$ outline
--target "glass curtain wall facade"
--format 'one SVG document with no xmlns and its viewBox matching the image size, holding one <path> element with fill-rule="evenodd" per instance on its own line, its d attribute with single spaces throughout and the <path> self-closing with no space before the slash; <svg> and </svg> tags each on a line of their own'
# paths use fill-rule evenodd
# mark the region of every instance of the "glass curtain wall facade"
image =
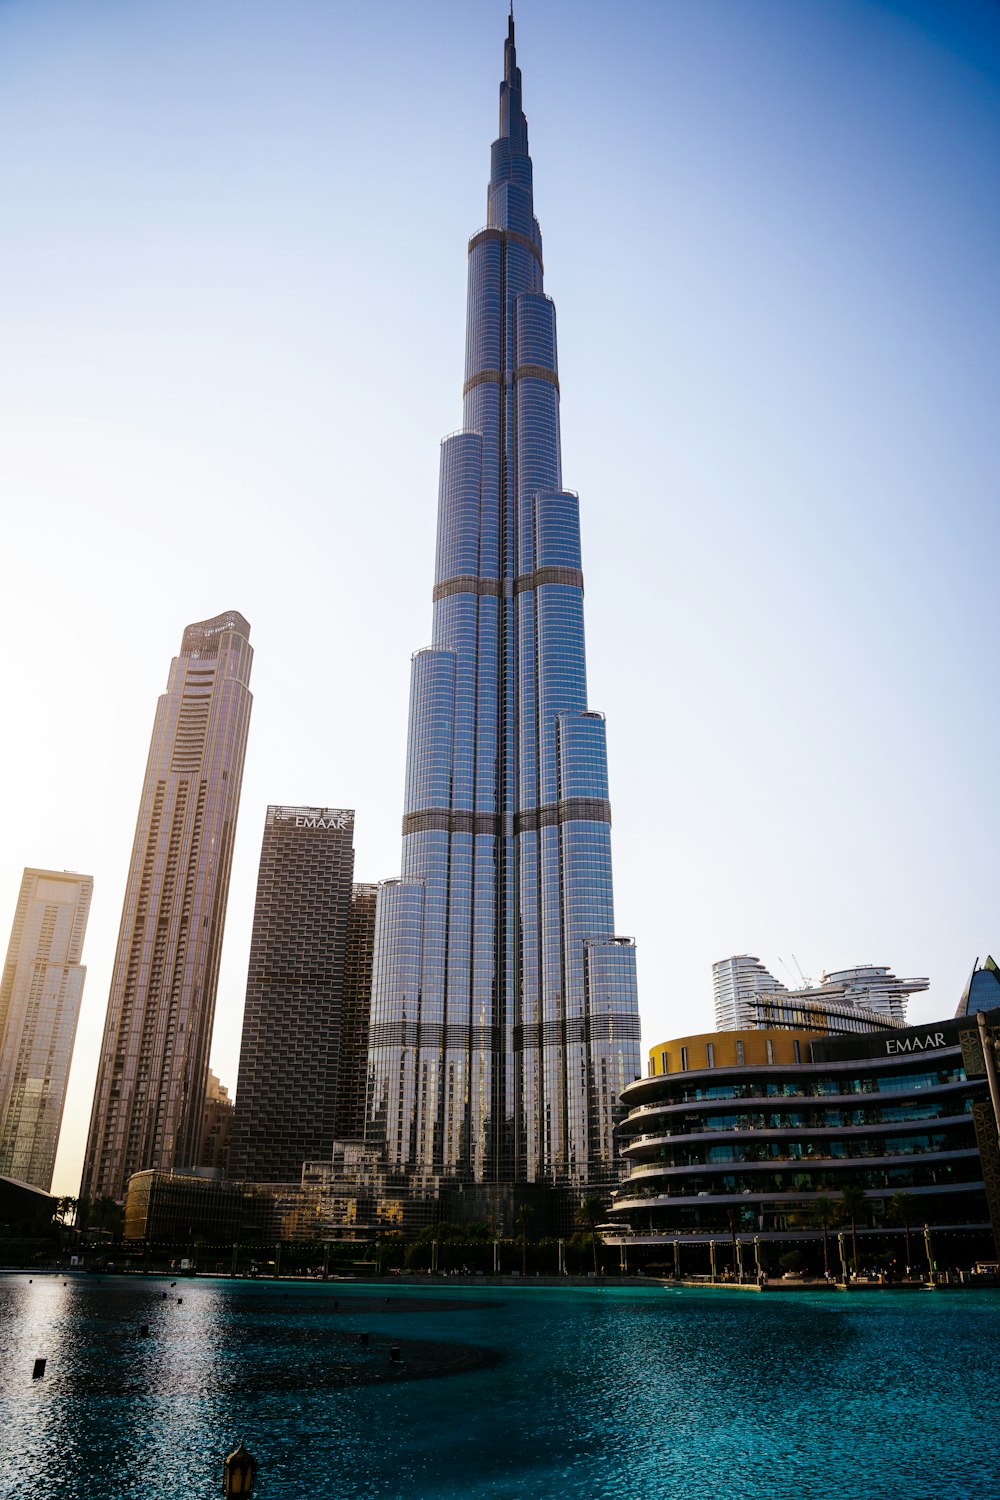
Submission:
<svg viewBox="0 0 1000 1500">
<path fill-rule="evenodd" d="M 506 40 L 498 138 L 493 144 L 486 225 L 470 238 L 463 428 L 442 442 L 432 645 L 413 656 L 401 879 L 380 886 L 376 924 L 366 1137 L 387 1167 L 422 1192 L 443 1180 L 608 1188 L 618 1179 L 612 1129 L 622 1089 L 641 1073 L 634 944 L 615 935 L 604 717 L 587 706 L 578 498 L 562 484 L 555 308 L 543 290 L 542 240 L 533 209 L 532 170 L 511 19 Z"/>
<path fill-rule="evenodd" d="M 653 1050 L 651 1075 L 626 1091 L 628 1114 L 619 1131 L 628 1171 L 611 1211 L 637 1239 L 724 1240 L 737 1233 L 765 1241 L 817 1237 L 818 1225 L 809 1218 L 819 1200 L 840 1205 L 844 1188 L 861 1188 L 865 1201 L 856 1223 L 868 1243 L 877 1230 L 903 1236 L 893 1211 L 901 1193 L 913 1227 L 926 1225 L 949 1238 L 935 1243 L 941 1256 L 992 1259 L 992 1228 L 974 1111 L 990 1107 L 986 1077 L 969 1075 L 963 1053 L 963 1039 L 975 1025 L 949 1020 L 890 1032 L 822 1039 L 800 1032 L 752 1030 L 682 1038 Z"/>
<path fill-rule="evenodd" d="M 24 872 L 0 989 L 0 1176 L 13 1178 L 48 1192 L 51 1184 L 86 973 L 80 961 L 93 890 L 91 876 L 29 868 Z"/>
<path fill-rule="evenodd" d="M 140 1170 L 193 1166 L 199 1158 L 210 1045 L 232 858 L 252 700 L 248 687 L 253 654 L 246 619 L 232 611 L 186 627 L 179 655 L 172 660 L 166 693 L 159 699 L 139 811 L 113 971 L 80 1197 L 108 1196 L 123 1202 L 129 1175 Z"/>
</svg>

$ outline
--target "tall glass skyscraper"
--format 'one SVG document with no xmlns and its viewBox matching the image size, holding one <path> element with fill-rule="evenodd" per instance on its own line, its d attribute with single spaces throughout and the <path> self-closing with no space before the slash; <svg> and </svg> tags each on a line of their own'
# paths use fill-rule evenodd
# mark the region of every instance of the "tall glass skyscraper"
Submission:
<svg viewBox="0 0 1000 1500">
<path fill-rule="evenodd" d="M 195 1165 L 199 1159 L 210 1046 L 232 858 L 252 700 L 248 685 L 253 655 L 248 622 L 232 611 L 187 626 L 157 708 L 136 828 L 109 997 L 80 1196 L 123 1199 L 130 1174 L 143 1170 Z"/>
<path fill-rule="evenodd" d="M 562 487 L 555 308 L 543 291 L 542 240 L 533 210 L 532 173 L 511 18 L 505 49 L 499 136 L 493 145 L 486 225 L 470 239 L 463 427 L 442 442 L 432 645 L 413 656 L 401 879 L 380 885 L 376 925 L 366 1138 L 387 1169 L 415 1193 L 437 1193 L 443 1184 L 536 1184 L 571 1190 L 610 1188 L 618 1179 L 612 1131 L 622 1089 L 641 1072 L 634 944 L 615 935 L 604 717 L 587 706 L 578 498 Z"/>
</svg>

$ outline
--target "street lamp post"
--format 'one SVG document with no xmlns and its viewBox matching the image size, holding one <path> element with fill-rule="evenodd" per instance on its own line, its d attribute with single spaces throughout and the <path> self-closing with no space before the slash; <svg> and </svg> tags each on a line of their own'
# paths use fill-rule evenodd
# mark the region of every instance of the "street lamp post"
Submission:
<svg viewBox="0 0 1000 1500">
<path fill-rule="evenodd" d="M 843 1231 L 838 1231 L 837 1239 L 839 1256 L 841 1264 L 841 1277 L 843 1285 L 847 1286 L 847 1268 L 845 1256 L 845 1248 L 844 1235 Z"/>
<path fill-rule="evenodd" d="M 225 1458 L 223 1479 L 225 1500 L 236 1500 L 236 1497 L 249 1497 L 252 1493 L 258 1467 L 257 1459 L 245 1448 L 242 1440 L 237 1448 Z"/>
<path fill-rule="evenodd" d="M 986 1012 L 980 1011 L 977 1016 L 977 1023 L 985 1068 L 998 1136 L 1000 1136 L 1000 1086 L 997 1075 L 996 1060 L 993 1048 L 993 1042 L 989 1032 Z"/>
<path fill-rule="evenodd" d="M 928 1270 L 928 1279 L 930 1284 L 934 1285 L 935 1276 L 931 1245 L 931 1237 L 928 1224 L 925 1222 L 923 1229 L 923 1234 Z"/>
<path fill-rule="evenodd" d="M 710 1254 L 711 1282 L 714 1283 L 716 1279 L 716 1243 L 714 1239 L 710 1239 Z"/>
</svg>

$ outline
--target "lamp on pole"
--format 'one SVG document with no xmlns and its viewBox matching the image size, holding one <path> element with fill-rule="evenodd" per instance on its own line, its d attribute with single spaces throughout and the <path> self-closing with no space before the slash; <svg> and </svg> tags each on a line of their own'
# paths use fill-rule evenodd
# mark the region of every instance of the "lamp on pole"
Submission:
<svg viewBox="0 0 1000 1500">
<path fill-rule="evenodd" d="M 236 1500 L 236 1497 L 246 1497 L 251 1496 L 258 1468 L 257 1460 L 245 1447 L 242 1440 L 237 1448 L 224 1460 L 224 1495 L 227 1500 Z"/>
<path fill-rule="evenodd" d="M 985 1068 L 998 1136 L 1000 1136 L 1000 1085 L 998 1081 L 994 1045 L 989 1033 L 986 1012 L 980 1011 L 977 1016 L 977 1023 Z"/>
</svg>

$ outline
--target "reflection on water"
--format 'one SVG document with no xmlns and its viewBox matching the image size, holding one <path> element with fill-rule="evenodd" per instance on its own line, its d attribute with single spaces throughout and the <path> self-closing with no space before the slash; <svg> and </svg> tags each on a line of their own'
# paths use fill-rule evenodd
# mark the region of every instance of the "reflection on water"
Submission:
<svg viewBox="0 0 1000 1500">
<path fill-rule="evenodd" d="M 420 1290 L 308 1286 L 192 1281 L 0 1277 L 0 1497 L 106 1500 L 196 1500 L 221 1493 L 221 1458 L 242 1437 L 260 1461 L 259 1500 L 405 1497 L 409 1500 L 555 1500 L 719 1500 L 789 1500 L 798 1496 L 860 1500 L 991 1500 L 1000 1495 L 1000 1296 L 994 1293 L 764 1295 L 609 1289 Z M 30 1378 L 38 1354 L 49 1361 L 43 1379 Z"/>
</svg>

